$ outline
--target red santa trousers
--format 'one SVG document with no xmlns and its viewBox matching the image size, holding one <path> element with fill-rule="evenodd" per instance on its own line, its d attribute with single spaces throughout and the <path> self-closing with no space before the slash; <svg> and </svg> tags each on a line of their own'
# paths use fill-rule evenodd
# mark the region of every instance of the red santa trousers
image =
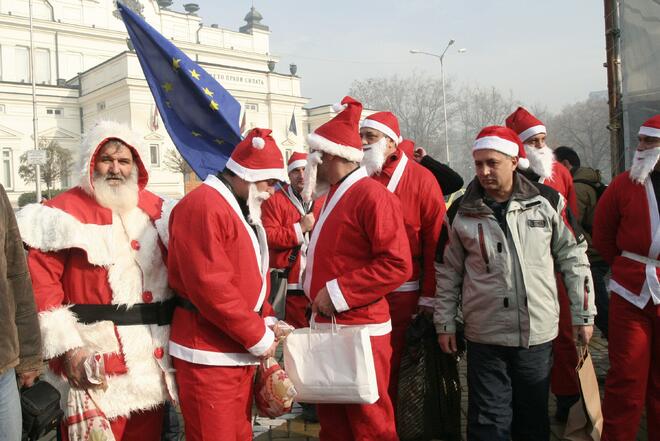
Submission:
<svg viewBox="0 0 660 441">
<path fill-rule="evenodd" d="M 303 295 L 287 295 L 286 300 L 286 304 L 285 321 L 292 326 L 296 328 L 304 328 L 310 326 L 306 316 L 307 310 L 310 304 L 309 299 Z"/>
<path fill-rule="evenodd" d="M 155 409 L 149 410 L 132 412 L 129 417 L 120 417 L 110 420 L 110 426 L 116 441 L 160 441 L 164 415 L 164 406 L 160 406 Z M 61 427 L 62 441 L 69 441 L 67 427 L 63 423 Z"/>
<path fill-rule="evenodd" d="M 389 304 L 389 308 L 392 322 L 391 340 L 392 352 L 390 372 L 390 379 L 388 389 L 389 395 L 396 412 L 398 392 L 399 374 L 402 355 L 405 348 L 405 334 L 415 312 L 416 314 L 419 296 L 419 291 L 411 292 L 396 292 L 388 294 L 386 298 Z"/>
<path fill-rule="evenodd" d="M 646 401 L 648 432 L 648 440 L 660 440 L 660 306 L 654 306 L 651 300 L 642 311 L 615 293 L 612 292 L 609 305 L 609 324 L 608 345 L 610 365 L 606 381 L 603 408 L 604 423 L 601 441 L 635 441 L 644 405 Z"/>
<path fill-rule="evenodd" d="M 559 324 L 558 335 L 553 342 L 553 365 L 551 373 L 551 390 L 554 395 L 579 395 L 579 385 L 576 370 L 578 360 L 576 347 L 573 335 L 573 329 L 570 302 L 561 274 L 556 274 L 558 298 L 560 307 L 559 316 Z"/>
<path fill-rule="evenodd" d="M 391 357 L 390 334 L 382 336 L 372 336 L 371 341 L 377 380 L 379 399 L 373 404 L 318 404 L 317 411 L 321 428 L 319 437 L 320 441 L 398 441 L 395 424 L 393 407 L 387 391 L 389 379 Z"/>
<path fill-rule="evenodd" d="M 255 366 L 209 366 L 190 363 L 180 359 L 173 358 L 179 392 L 180 404 L 184 419 L 186 441 L 242 441 L 252 439 L 251 413 L 253 385 Z"/>
</svg>

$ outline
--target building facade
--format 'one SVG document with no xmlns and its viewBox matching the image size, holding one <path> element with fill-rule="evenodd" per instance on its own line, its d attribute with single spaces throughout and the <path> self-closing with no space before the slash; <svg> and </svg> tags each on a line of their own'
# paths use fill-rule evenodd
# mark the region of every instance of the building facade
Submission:
<svg viewBox="0 0 660 441">
<path fill-rule="evenodd" d="M 25 183 L 18 174 L 21 156 L 33 147 L 33 104 L 30 72 L 34 72 L 36 87 L 37 136 L 40 141 L 54 141 L 76 154 L 82 133 L 98 119 L 110 119 L 125 123 L 144 136 L 143 143 L 147 150 L 151 176 L 149 188 L 156 193 L 172 197 L 181 197 L 184 191 L 183 175 L 167 166 L 168 151 L 175 149 L 157 113 L 153 99 L 135 54 L 131 51 L 124 25 L 120 19 L 113 0 L 32 0 L 34 69 L 30 70 L 30 40 L 28 0 L 0 0 L 0 146 L 2 153 L 0 180 L 14 204 L 21 193 L 34 190 L 34 183 Z M 303 150 L 305 135 L 333 116 L 331 106 L 304 109 L 308 99 L 301 95 L 301 82 L 292 65 L 287 73 L 276 73 L 277 57 L 270 53 L 270 29 L 261 23 L 262 17 L 253 7 L 244 19 L 245 24 L 235 31 L 204 25 L 195 4 L 186 4 L 187 12 L 177 12 L 167 9 L 172 1 L 133 0 L 124 2 L 211 74 L 242 104 L 246 129 L 257 126 L 271 128 L 275 139 L 287 155 L 293 150 Z M 75 164 L 69 175 L 61 178 L 60 187 L 75 185 L 80 175 Z M 296 120 L 297 134 L 289 130 L 292 117 Z"/>
</svg>

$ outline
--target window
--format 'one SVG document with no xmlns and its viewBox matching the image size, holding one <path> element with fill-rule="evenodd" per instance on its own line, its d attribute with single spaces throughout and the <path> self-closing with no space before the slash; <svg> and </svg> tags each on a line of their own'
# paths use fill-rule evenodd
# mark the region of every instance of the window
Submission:
<svg viewBox="0 0 660 441">
<path fill-rule="evenodd" d="M 12 153 L 10 149 L 2 149 L 2 185 L 7 189 L 12 189 Z"/>
<path fill-rule="evenodd" d="M 30 65 L 29 54 L 29 48 L 24 46 L 15 46 L 15 75 L 16 81 L 21 82 L 29 82 L 31 81 L 29 65 Z"/>
<path fill-rule="evenodd" d="M 61 108 L 47 108 L 46 110 L 46 114 L 48 115 L 61 116 L 63 112 L 63 109 Z"/>
<path fill-rule="evenodd" d="M 246 103 L 245 106 L 245 110 L 253 111 L 258 112 L 258 104 L 254 103 Z"/>
<path fill-rule="evenodd" d="M 160 163 L 159 150 L 159 145 L 157 144 L 151 144 L 150 147 L 150 165 L 158 167 Z"/>
<path fill-rule="evenodd" d="M 35 54 L 34 59 L 35 67 L 34 71 L 35 75 L 35 82 L 38 84 L 50 84 L 51 82 L 50 52 L 48 49 L 36 48 L 34 54 Z"/>
</svg>

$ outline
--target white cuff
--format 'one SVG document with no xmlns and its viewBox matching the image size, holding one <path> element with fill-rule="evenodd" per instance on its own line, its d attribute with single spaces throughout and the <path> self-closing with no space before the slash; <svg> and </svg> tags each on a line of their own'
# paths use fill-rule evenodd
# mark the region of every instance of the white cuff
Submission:
<svg viewBox="0 0 660 441">
<path fill-rule="evenodd" d="M 83 346 L 83 342 L 79 332 L 76 326 L 78 322 L 76 315 L 67 307 L 63 306 L 48 310 L 39 313 L 39 321 L 42 339 L 43 358 L 48 359 L 52 359 L 62 354 L 71 349 Z"/>
<path fill-rule="evenodd" d="M 295 229 L 296 236 L 298 240 L 298 244 L 302 244 L 304 240 L 304 236 L 302 230 L 302 228 L 299 222 L 293 225 L 294 231 Z"/>
<path fill-rule="evenodd" d="M 249 352 L 257 357 L 262 355 L 268 350 L 275 340 L 275 336 L 272 330 L 265 326 L 265 332 L 263 336 L 259 342 L 253 346 L 247 349 Z"/>
<path fill-rule="evenodd" d="M 346 301 L 340 288 L 337 279 L 332 280 L 327 282 L 326 287 L 329 293 L 332 302 L 337 312 L 340 313 L 349 310 L 350 308 Z"/>
<path fill-rule="evenodd" d="M 435 297 L 420 297 L 418 301 L 418 305 L 421 306 L 431 307 L 435 307 Z"/>
</svg>

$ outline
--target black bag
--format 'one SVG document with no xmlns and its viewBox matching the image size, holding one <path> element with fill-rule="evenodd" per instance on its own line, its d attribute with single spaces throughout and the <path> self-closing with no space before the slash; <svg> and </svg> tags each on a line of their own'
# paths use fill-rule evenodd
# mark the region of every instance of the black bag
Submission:
<svg viewBox="0 0 660 441">
<path fill-rule="evenodd" d="M 32 387 L 21 389 L 20 397 L 23 423 L 23 440 L 35 441 L 42 436 L 57 427 L 60 421 L 63 416 L 63 412 L 60 408 L 60 399 L 61 395 L 57 389 L 47 382 L 43 381 L 36 381 Z"/>
</svg>

